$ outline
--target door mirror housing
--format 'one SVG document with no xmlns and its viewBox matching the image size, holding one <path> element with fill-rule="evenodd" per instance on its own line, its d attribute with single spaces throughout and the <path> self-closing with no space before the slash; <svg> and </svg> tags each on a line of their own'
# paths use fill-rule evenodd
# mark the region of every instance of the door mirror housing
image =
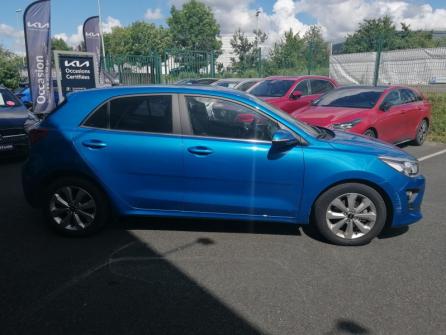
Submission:
<svg viewBox="0 0 446 335">
<path fill-rule="evenodd" d="M 389 110 L 392 106 L 389 102 L 383 102 L 380 106 L 379 108 L 380 110 L 385 112 Z"/>
<path fill-rule="evenodd" d="M 291 93 L 290 97 L 292 100 L 296 100 L 300 98 L 303 95 L 301 91 L 295 91 Z"/>
<path fill-rule="evenodd" d="M 280 129 L 273 134 L 272 141 L 272 148 L 274 149 L 281 150 L 285 150 L 297 145 L 299 142 L 297 138 L 290 132 L 288 130 Z"/>
</svg>

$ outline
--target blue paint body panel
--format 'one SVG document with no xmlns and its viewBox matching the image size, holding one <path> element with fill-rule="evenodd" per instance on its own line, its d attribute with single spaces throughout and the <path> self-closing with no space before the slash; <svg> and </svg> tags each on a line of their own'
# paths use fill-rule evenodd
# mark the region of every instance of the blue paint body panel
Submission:
<svg viewBox="0 0 446 335">
<path fill-rule="evenodd" d="M 379 156 L 387 156 L 414 159 L 399 148 L 379 141 L 351 134 L 336 131 L 335 138 L 319 139 L 308 133 L 296 123 L 271 109 L 251 96 L 242 92 L 216 88 L 185 86 L 146 86 L 87 90 L 69 95 L 68 102 L 43 121 L 39 127 L 49 130 L 47 136 L 32 146 L 29 159 L 23 168 L 23 183 L 26 197 L 31 204 L 38 205 L 42 189 L 57 176 L 64 175 L 84 176 L 98 183 L 109 197 L 117 213 L 121 215 L 142 215 L 272 221 L 308 224 L 314 202 L 322 192 L 336 184 L 354 181 L 366 183 L 379 190 L 392 210 L 392 226 L 411 224 L 421 218 L 420 205 L 423 197 L 425 181 L 423 176 L 407 177 L 380 161 Z M 282 151 L 275 151 L 270 142 L 192 136 L 181 132 L 176 134 L 159 134 L 86 128 L 79 125 L 96 108 L 109 99 L 121 96 L 158 93 L 177 95 L 194 95 L 219 97 L 249 106 L 273 118 L 294 133 L 303 143 Z M 99 140 L 107 145 L 103 148 L 97 149 L 86 147 L 81 143 Z M 409 209 L 406 190 L 418 190 L 417 198 Z M 203 148 L 213 153 L 204 156 L 191 153 L 190 148 Z"/>
</svg>

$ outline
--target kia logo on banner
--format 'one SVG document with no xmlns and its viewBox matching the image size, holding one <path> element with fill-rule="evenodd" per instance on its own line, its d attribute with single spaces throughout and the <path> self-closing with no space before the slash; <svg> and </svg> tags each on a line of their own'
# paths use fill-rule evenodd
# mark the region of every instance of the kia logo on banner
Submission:
<svg viewBox="0 0 446 335">
<path fill-rule="evenodd" d="M 44 23 L 38 22 L 33 22 L 35 23 L 27 22 L 28 29 L 29 28 L 44 29 L 48 29 L 50 28 L 50 24 L 48 23 L 42 24 Z"/>
<path fill-rule="evenodd" d="M 99 73 L 100 59 L 101 50 L 100 29 L 100 22 L 98 16 L 93 16 L 86 19 L 83 25 L 83 32 L 86 51 L 94 54 L 95 56 L 97 67 L 96 71 Z"/>
<path fill-rule="evenodd" d="M 37 114 L 49 113 L 55 106 L 52 81 L 51 66 L 52 62 L 51 53 L 50 8 L 50 0 L 40 0 L 32 3 L 27 7 L 24 13 L 23 19 L 29 80 L 33 105 L 33 112 Z"/>
<path fill-rule="evenodd" d="M 79 68 L 84 67 L 88 67 L 90 66 L 90 62 L 89 61 L 81 62 L 77 60 L 71 61 L 65 60 L 65 63 L 64 63 L 66 67 L 77 67 Z"/>
<path fill-rule="evenodd" d="M 98 38 L 101 36 L 99 35 L 101 34 L 92 32 L 88 32 L 84 34 L 86 35 L 85 36 L 89 38 Z"/>
</svg>

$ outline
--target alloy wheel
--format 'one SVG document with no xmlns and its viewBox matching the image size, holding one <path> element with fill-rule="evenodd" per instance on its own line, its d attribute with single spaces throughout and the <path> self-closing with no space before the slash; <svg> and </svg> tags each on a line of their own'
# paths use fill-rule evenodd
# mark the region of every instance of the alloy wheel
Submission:
<svg viewBox="0 0 446 335">
<path fill-rule="evenodd" d="M 337 236 L 346 239 L 356 239 L 367 235 L 372 229 L 377 219 L 377 211 L 374 203 L 367 196 L 357 193 L 346 193 L 334 199 L 327 208 L 326 217 L 326 222 L 331 232 Z"/>
<path fill-rule="evenodd" d="M 426 120 L 423 120 L 418 130 L 418 135 L 417 133 L 418 139 L 418 141 L 420 144 L 423 143 L 426 138 L 428 131 L 428 125 Z"/>
<path fill-rule="evenodd" d="M 49 208 L 50 214 L 55 223 L 65 229 L 74 231 L 85 230 L 94 222 L 96 215 L 96 203 L 93 197 L 83 188 L 76 186 L 65 186 L 56 190 L 53 194 L 50 201 Z"/>
</svg>

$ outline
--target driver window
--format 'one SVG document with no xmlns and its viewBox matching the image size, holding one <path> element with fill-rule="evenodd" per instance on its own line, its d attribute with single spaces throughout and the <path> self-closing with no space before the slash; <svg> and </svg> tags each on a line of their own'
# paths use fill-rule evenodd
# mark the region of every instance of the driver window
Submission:
<svg viewBox="0 0 446 335">
<path fill-rule="evenodd" d="M 310 95 L 309 94 L 308 80 L 304 80 L 304 81 L 299 82 L 293 92 L 298 91 L 300 91 L 302 94 L 302 96 Z"/>
<path fill-rule="evenodd" d="M 389 93 L 388 94 L 385 98 L 383 102 L 383 104 L 388 104 L 389 107 L 399 105 L 401 104 L 401 100 L 400 95 L 398 90 L 394 90 Z"/>
<path fill-rule="evenodd" d="M 273 133 L 280 128 L 277 122 L 273 121 L 257 112 L 242 105 L 223 99 L 192 96 L 187 96 L 186 100 L 188 112 L 192 128 L 193 134 L 199 136 L 217 137 L 237 139 L 272 141 Z"/>
</svg>

